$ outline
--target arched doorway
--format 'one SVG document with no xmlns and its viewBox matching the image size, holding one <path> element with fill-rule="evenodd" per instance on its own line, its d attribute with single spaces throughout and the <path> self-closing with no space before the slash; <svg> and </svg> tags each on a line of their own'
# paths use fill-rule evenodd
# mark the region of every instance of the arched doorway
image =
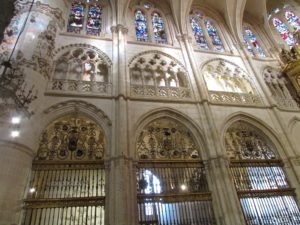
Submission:
<svg viewBox="0 0 300 225">
<path fill-rule="evenodd" d="M 25 213 L 23 223 L 25 225 L 33 225 L 37 224 L 50 225 L 56 224 L 61 225 L 90 224 L 104 225 L 105 187 L 106 178 L 103 159 L 106 146 L 106 142 L 104 133 L 101 127 L 91 120 L 83 116 L 75 115 L 69 115 L 57 119 L 48 125 L 41 136 L 39 147 L 36 157 L 33 162 L 32 171 L 27 197 L 25 201 Z"/>
</svg>

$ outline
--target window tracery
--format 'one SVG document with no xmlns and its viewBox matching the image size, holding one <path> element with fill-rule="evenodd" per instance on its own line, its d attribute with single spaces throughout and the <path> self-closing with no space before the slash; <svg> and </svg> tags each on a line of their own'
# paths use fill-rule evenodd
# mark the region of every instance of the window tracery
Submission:
<svg viewBox="0 0 300 225">
<path fill-rule="evenodd" d="M 236 189 L 244 215 L 247 225 L 256 224 L 267 224 L 267 223 L 295 225 L 300 222 L 300 211 L 295 198 L 285 174 L 282 163 L 272 143 L 255 127 L 245 122 L 239 121 L 233 124 L 226 132 L 225 137 L 225 145 L 228 157 L 231 159 L 230 166 L 230 170 Z M 258 207 L 263 205 L 266 207 Z"/>
<path fill-rule="evenodd" d="M 292 11 L 290 6 L 288 5 L 284 5 L 283 8 L 278 8 L 271 13 L 269 17 L 270 22 L 271 20 L 271 25 L 275 28 L 276 32 L 281 36 L 282 40 L 286 43 L 289 48 L 291 48 L 295 45 L 299 44 L 297 39 L 295 37 L 300 28 L 300 21 L 298 16 Z"/>
<path fill-rule="evenodd" d="M 244 26 L 244 30 L 243 37 L 246 44 L 247 49 L 252 56 L 266 57 L 265 53 L 261 45 L 256 36 L 253 32 L 251 27 L 249 25 L 245 25 L 247 26 Z"/>
<path fill-rule="evenodd" d="M 197 46 L 198 48 L 203 49 L 210 49 L 222 52 L 226 51 L 225 50 L 224 46 L 218 31 L 213 21 L 205 16 L 202 12 L 198 11 L 192 11 L 190 14 L 190 22 L 191 26 Z"/>
<path fill-rule="evenodd" d="M 106 94 L 110 94 L 111 90 L 111 83 L 109 75 L 110 73 L 111 62 L 104 58 L 103 54 L 94 48 L 90 46 L 78 45 L 78 47 L 74 47 L 64 52 L 60 57 L 56 59 L 55 63 L 55 67 L 52 79 L 48 86 L 51 91 L 63 91 L 72 93 L 85 93 Z"/>
<path fill-rule="evenodd" d="M 157 52 L 147 52 L 141 54 L 133 59 L 129 66 L 130 70 L 130 75 L 131 95 L 135 96 L 150 97 L 162 97 L 182 99 L 191 97 L 191 93 L 189 89 L 189 84 L 186 71 L 183 65 L 182 65 L 175 59 L 164 54 Z"/>
<path fill-rule="evenodd" d="M 209 92 L 210 99 L 212 102 L 230 104 L 240 104 L 257 105 L 261 105 L 262 102 L 255 87 L 254 82 L 247 73 L 237 66 L 233 64 L 223 60 L 213 60 L 207 63 L 206 63 L 203 69 L 204 78 Z"/>
<path fill-rule="evenodd" d="M 158 44 L 168 44 L 168 40 L 167 35 L 165 20 L 161 12 L 158 11 L 152 3 L 146 2 L 142 6 L 138 6 L 134 13 L 135 17 L 135 27 L 136 33 L 135 31 L 136 39 L 137 41 L 146 42 L 154 42 Z"/>
<path fill-rule="evenodd" d="M 264 70 L 264 74 L 263 72 L 265 82 L 269 88 L 274 98 L 279 106 L 280 107 L 287 109 L 298 109 L 299 107 L 297 103 L 294 99 L 294 96 L 297 96 L 297 94 L 293 93 L 293 89 L 291 89 L 291 85 L 290 84 L 283 73 L 278 69 L 268 67 Z"/>
<path fill-rule="evenodd" d="M 36 157 L 33 162 L 30 184 L 30 190 L 25 201 L 25 212 L 24 225 L 29 225 L 36 224 L 36 221 L 41 221 L 45 224 L 52 224 L 54 223 L 76 225 L 88 220 L 90 224 L 97 224 L 104 225 L 105 185 L 105 174 L 103 158 L 106 146 L 103 129 L 92 121 L 83 116 L 77 115 L 67 115 L 52 122 L 44 131 L 42 135 Z"/>
<path fill-rule="evenodd" d="M 214 215 L 212 208 L 211 196 L 206 178 L 205 168 L 200 160 L 200 155 L 199 148 L 195 142 L 192 133 L 181 123 L 172 119 L 166 118 L 161 118 L 153 121 L 146 125 L 140 133 L 137 140 L 136 148 L 139 159 L 137 167 L 137 196 L 139 216 L 139 224 L 179 224 L 178 220 L 183 224 L 191 223 L 196 224 L 215 224 Z"/>
<path fill-rule="evenodd" d="M 80 0 L 72 0 L 71 6 L 68 23 L 67 31 L 72 33 L 76 33 L 80 34 L 84 29 L 87 35 L 98 36 L 100 35 L 102 24 L 102 14 L 103 8 L 99 3 L 98 1 L 94 0 L 88 1 L 88 2 Z"/>
</svg>

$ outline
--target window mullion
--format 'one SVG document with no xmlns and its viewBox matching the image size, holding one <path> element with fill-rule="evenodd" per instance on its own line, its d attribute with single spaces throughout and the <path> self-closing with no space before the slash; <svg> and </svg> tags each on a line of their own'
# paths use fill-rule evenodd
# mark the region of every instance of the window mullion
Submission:
<svg viewBox="0 0 300 225">
<path fill-rule="evenodd" d="M 211 38 L 208 33 L 207 29 L 204 22 L 205 19 L 203 19 L 205 18 L 201 19 L 200 24 L 203 30 L 203 33 L 206 40 L 208 46 L 210 50 L 214 50 L 214 46 L 212 42 Z"/>
</svg>

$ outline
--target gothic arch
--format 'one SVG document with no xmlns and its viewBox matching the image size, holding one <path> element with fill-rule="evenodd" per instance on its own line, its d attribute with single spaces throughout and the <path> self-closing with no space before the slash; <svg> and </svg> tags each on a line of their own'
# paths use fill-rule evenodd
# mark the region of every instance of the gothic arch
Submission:
<svg viewBox="0 0 300 225">
<path fill-rule="evenodd" d="M 265 140 L 269 142 L 270 145 L 274 147 L 276 152 L 281 159 L 285 159 L 288 155 L 284 149 L 284 148 L 278 135 L 273 128 L 272 128 L 262 120 L 250 114 L 243 112 L 237 112 L 233 114 L 232 114 L 225 119 L 222 126 L 221 125 L 220 133 L 222 142 L 222 148 L 225 152 L 226 149 L 225 144 L 225 135 L 228 129 L 237 122 L 241 122 L 249 125 L 250 127 L 257 128 L 258 132 Z"/>
<path fill-rule="evenodd" d="M 112 123 L 110 119 L 103 111 L 92 104 L 84 101 L 76 100 L 71 100 L 69 101 L 61 102 L 53 105 L 48 108 L 44 110 L 43 114 L 41 115 L 43 119 L 40 121 L 40 125 L 36 133 L 38 133 L 36 143 L 38 143 L 39 136 L 47 126 L 57 119 L 61 118 L 61 117 L 69 115 L 76 114 L 84 116 L 93 121 L 102 128 L 105 134 L 104 137 L 107 144 L 107 149 L 110 149 L 111 143 L 110 145 L 111 127 Z M 109 154 L 109 151 L 106 151 L 105 154 Z"/>
<path fill-rule="evenodd" d="M 186 115 L 178 111 L 171 108 L 159 108 L 161 109 L 156 109 L 149 112 L 143 115 L 135 124 L 132 130 L 135 131 L 134 137 L 135 137 L 132 141 L 132 146 L 135 150 L 134 154 L 134 158 L 138 159 L 137 152 L 135 148 L 139 138 L 139 136 L 145 127 L 154 122 L 161 119 L 165 119 L 176 122 L 183 127 L 192 134 L 192 140 L 194 140 L 198 148 L 199 158 L 203 160 L 207 159 L 207 144 L 205 140 L 205 136 L 203 130 L 197 125 L 196 125 L 194 121 Z"/>
</svg>

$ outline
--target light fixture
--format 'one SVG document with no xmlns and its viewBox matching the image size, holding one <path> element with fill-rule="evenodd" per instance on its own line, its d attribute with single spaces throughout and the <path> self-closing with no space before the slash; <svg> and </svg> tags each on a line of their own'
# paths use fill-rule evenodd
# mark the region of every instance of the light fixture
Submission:
<svg viewBox="0 0 300 225">
<path fill-rule="evenodd" d="M 183 184 L 180 186 L 181 190 L 185 191 L 187 188 L 188 187 L 184 184 Z"/>
<path fill-rule="evenodd" d="M 15 124 L 20 124 L 21 120 L 21 117 L 20 117 L 14 116 L 16 117 L 12 117 L 11 122 L 12 124 L 17 125 Z"/>
<path fill-rule="evenodd" d="M 15 138 L 20 136 L 20 132 L 18 130 L 14 130 L 12 131 L 11 132 L 11 137 Z"/>
<path fill-rule="evenodd" d="M 9 113 L 10 110 L 23 114 L 28 117 L 34 113 L 29 111 L 29 106 L 37 97 L 37 92 L 33 93 L 34 86 L 28 89 L 25 80 L 25 76 L 23 72 L 12 58 L 19 40 L 24 30 L 30 14 L 35 1 L 33 0 L 29 9 L 27 16 L 19 33 L 13 48 L 10 55 L 8 59 L 0 64 L 0 107 L 2 111 Z"/>
<path fill-rule="evenodd" d="M 34 188 L 30 188 L 29 191 L 31 194 L 35 192 L 37 190 Z"/>
</svg>

